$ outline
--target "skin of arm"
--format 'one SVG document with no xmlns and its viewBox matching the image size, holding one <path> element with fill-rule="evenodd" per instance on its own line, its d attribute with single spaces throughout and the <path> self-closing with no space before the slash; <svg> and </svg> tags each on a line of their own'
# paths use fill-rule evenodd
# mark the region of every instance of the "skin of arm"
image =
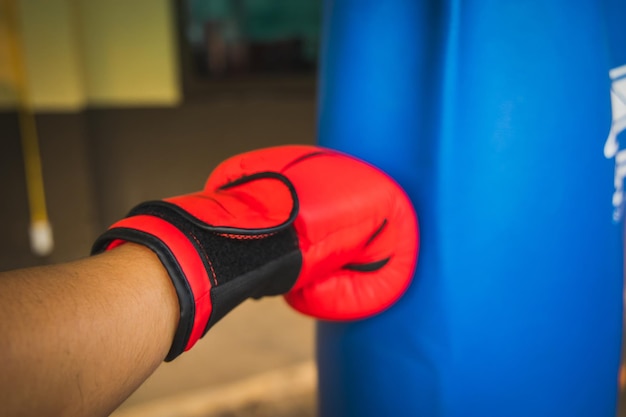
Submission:
<svg viewBox="0 0 626 417">
<path fill-rule="evenodd" d="M 179 308 L 177 296 L 169 277 L 156 255 L 143 246 L 128 243 L 100 255 L 69 263 L 0 273 L 0 415 L 21 416 L 107 416 L 132 393 L 161 363 L 169 350 L 179 318 Z"/>
</svg>

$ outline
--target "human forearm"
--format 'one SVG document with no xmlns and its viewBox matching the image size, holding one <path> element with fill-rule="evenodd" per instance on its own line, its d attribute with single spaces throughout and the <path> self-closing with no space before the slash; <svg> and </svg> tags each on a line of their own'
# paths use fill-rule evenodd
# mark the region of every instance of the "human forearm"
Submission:
<svg viewBox="0 0 626 417">
<path fill-rule="evenodd" d="M 0 399 L 0 415 L 107 415 L 137 388 L 162 361 L 168 352 L 178 320 L 178 302 L 170 280 L 157 257 L 146 248 L 127 243 L 108 253 L 67 264 L 29 269 L 0 274 Z"/>
</svg>

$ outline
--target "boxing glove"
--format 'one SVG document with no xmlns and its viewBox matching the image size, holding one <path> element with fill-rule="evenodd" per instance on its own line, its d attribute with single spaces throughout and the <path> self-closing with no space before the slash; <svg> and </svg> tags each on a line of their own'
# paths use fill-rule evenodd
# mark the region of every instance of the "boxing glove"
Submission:
<svg viewBox="0 0 626 417">
<path fill-rule="evenodd" d="M 288 303 L 300 312 L 325 320 L 350 320 L 368 317 L 385 309 L 398 299 L 410 283 L 417 258 L 419 238 L 417 219 L 409 199 L 400 187 L 382 171 L 350 156 L 320 147 L 295 145 L 270 148 L 245 153 L 228 159 L 215 169 L 200 192 L 141 204 L 132 209 L 127 217 L 115 223 L 95 241 L 92 254 L 111 249 L 127 241 L 145 245 L 156 253 L 172 279 L 180 304 L 180 320 L 167 360 L 171 360 L 194 345 L 216 322 L 245 299 L 284 294 Z"/>
</svg>

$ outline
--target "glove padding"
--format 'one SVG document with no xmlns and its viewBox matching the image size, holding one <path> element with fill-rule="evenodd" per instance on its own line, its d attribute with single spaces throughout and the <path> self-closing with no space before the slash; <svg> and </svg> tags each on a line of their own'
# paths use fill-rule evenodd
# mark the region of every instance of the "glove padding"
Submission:
<svg viewBox="0 0 626 417">
<path fill-rule="evenodd" d="M 194 345 L 219 319 L 247 298 L 283 294 L 290 305 L 300 312 L 325 320 L 350 320 L 368 317 L 387 308 L 399 298 L 410 283 L 415 265 L 419 241 L 416 217 L 409 199 L 398 185 L 379 169 L 344 154 L 319 147 L 293 145 L 271 148 L 245 153 L 228 159 L 215 169 L 201 192 L 141 204 L 133 209 L 126 218 L 114 224 L 94 243 L 93 254 L 111 249 L 127 240 L 145 245 L 156 253 L 166 268 L 176 289 L 180 306 L 180 321 L 167 360 L 171 360 Z"/>
</svg>

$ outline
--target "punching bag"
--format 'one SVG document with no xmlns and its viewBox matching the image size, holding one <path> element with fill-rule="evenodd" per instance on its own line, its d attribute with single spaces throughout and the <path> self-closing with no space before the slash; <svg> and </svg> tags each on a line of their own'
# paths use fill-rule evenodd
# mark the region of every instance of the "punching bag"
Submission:
<svg viewBox="0 0 626 417">
<path fill-rule="evenodd" d="M 405 296 L 389 310 L 371 319 L 349 323 L 319 322 L 317 347 L 321 417 L 374 416 L 476 417 L 507 416 L 615 416 L 622 319 L 622 261 L 623 180 L 626 173 L 626 132 L 626 0 L 539 1 L 325 0 L 319 103 L 319 144 L 357 155 L 389 172 L 407 191 L 415 204 L 420 223 L 421 242 L 416 275 Z"/>
</svg>

